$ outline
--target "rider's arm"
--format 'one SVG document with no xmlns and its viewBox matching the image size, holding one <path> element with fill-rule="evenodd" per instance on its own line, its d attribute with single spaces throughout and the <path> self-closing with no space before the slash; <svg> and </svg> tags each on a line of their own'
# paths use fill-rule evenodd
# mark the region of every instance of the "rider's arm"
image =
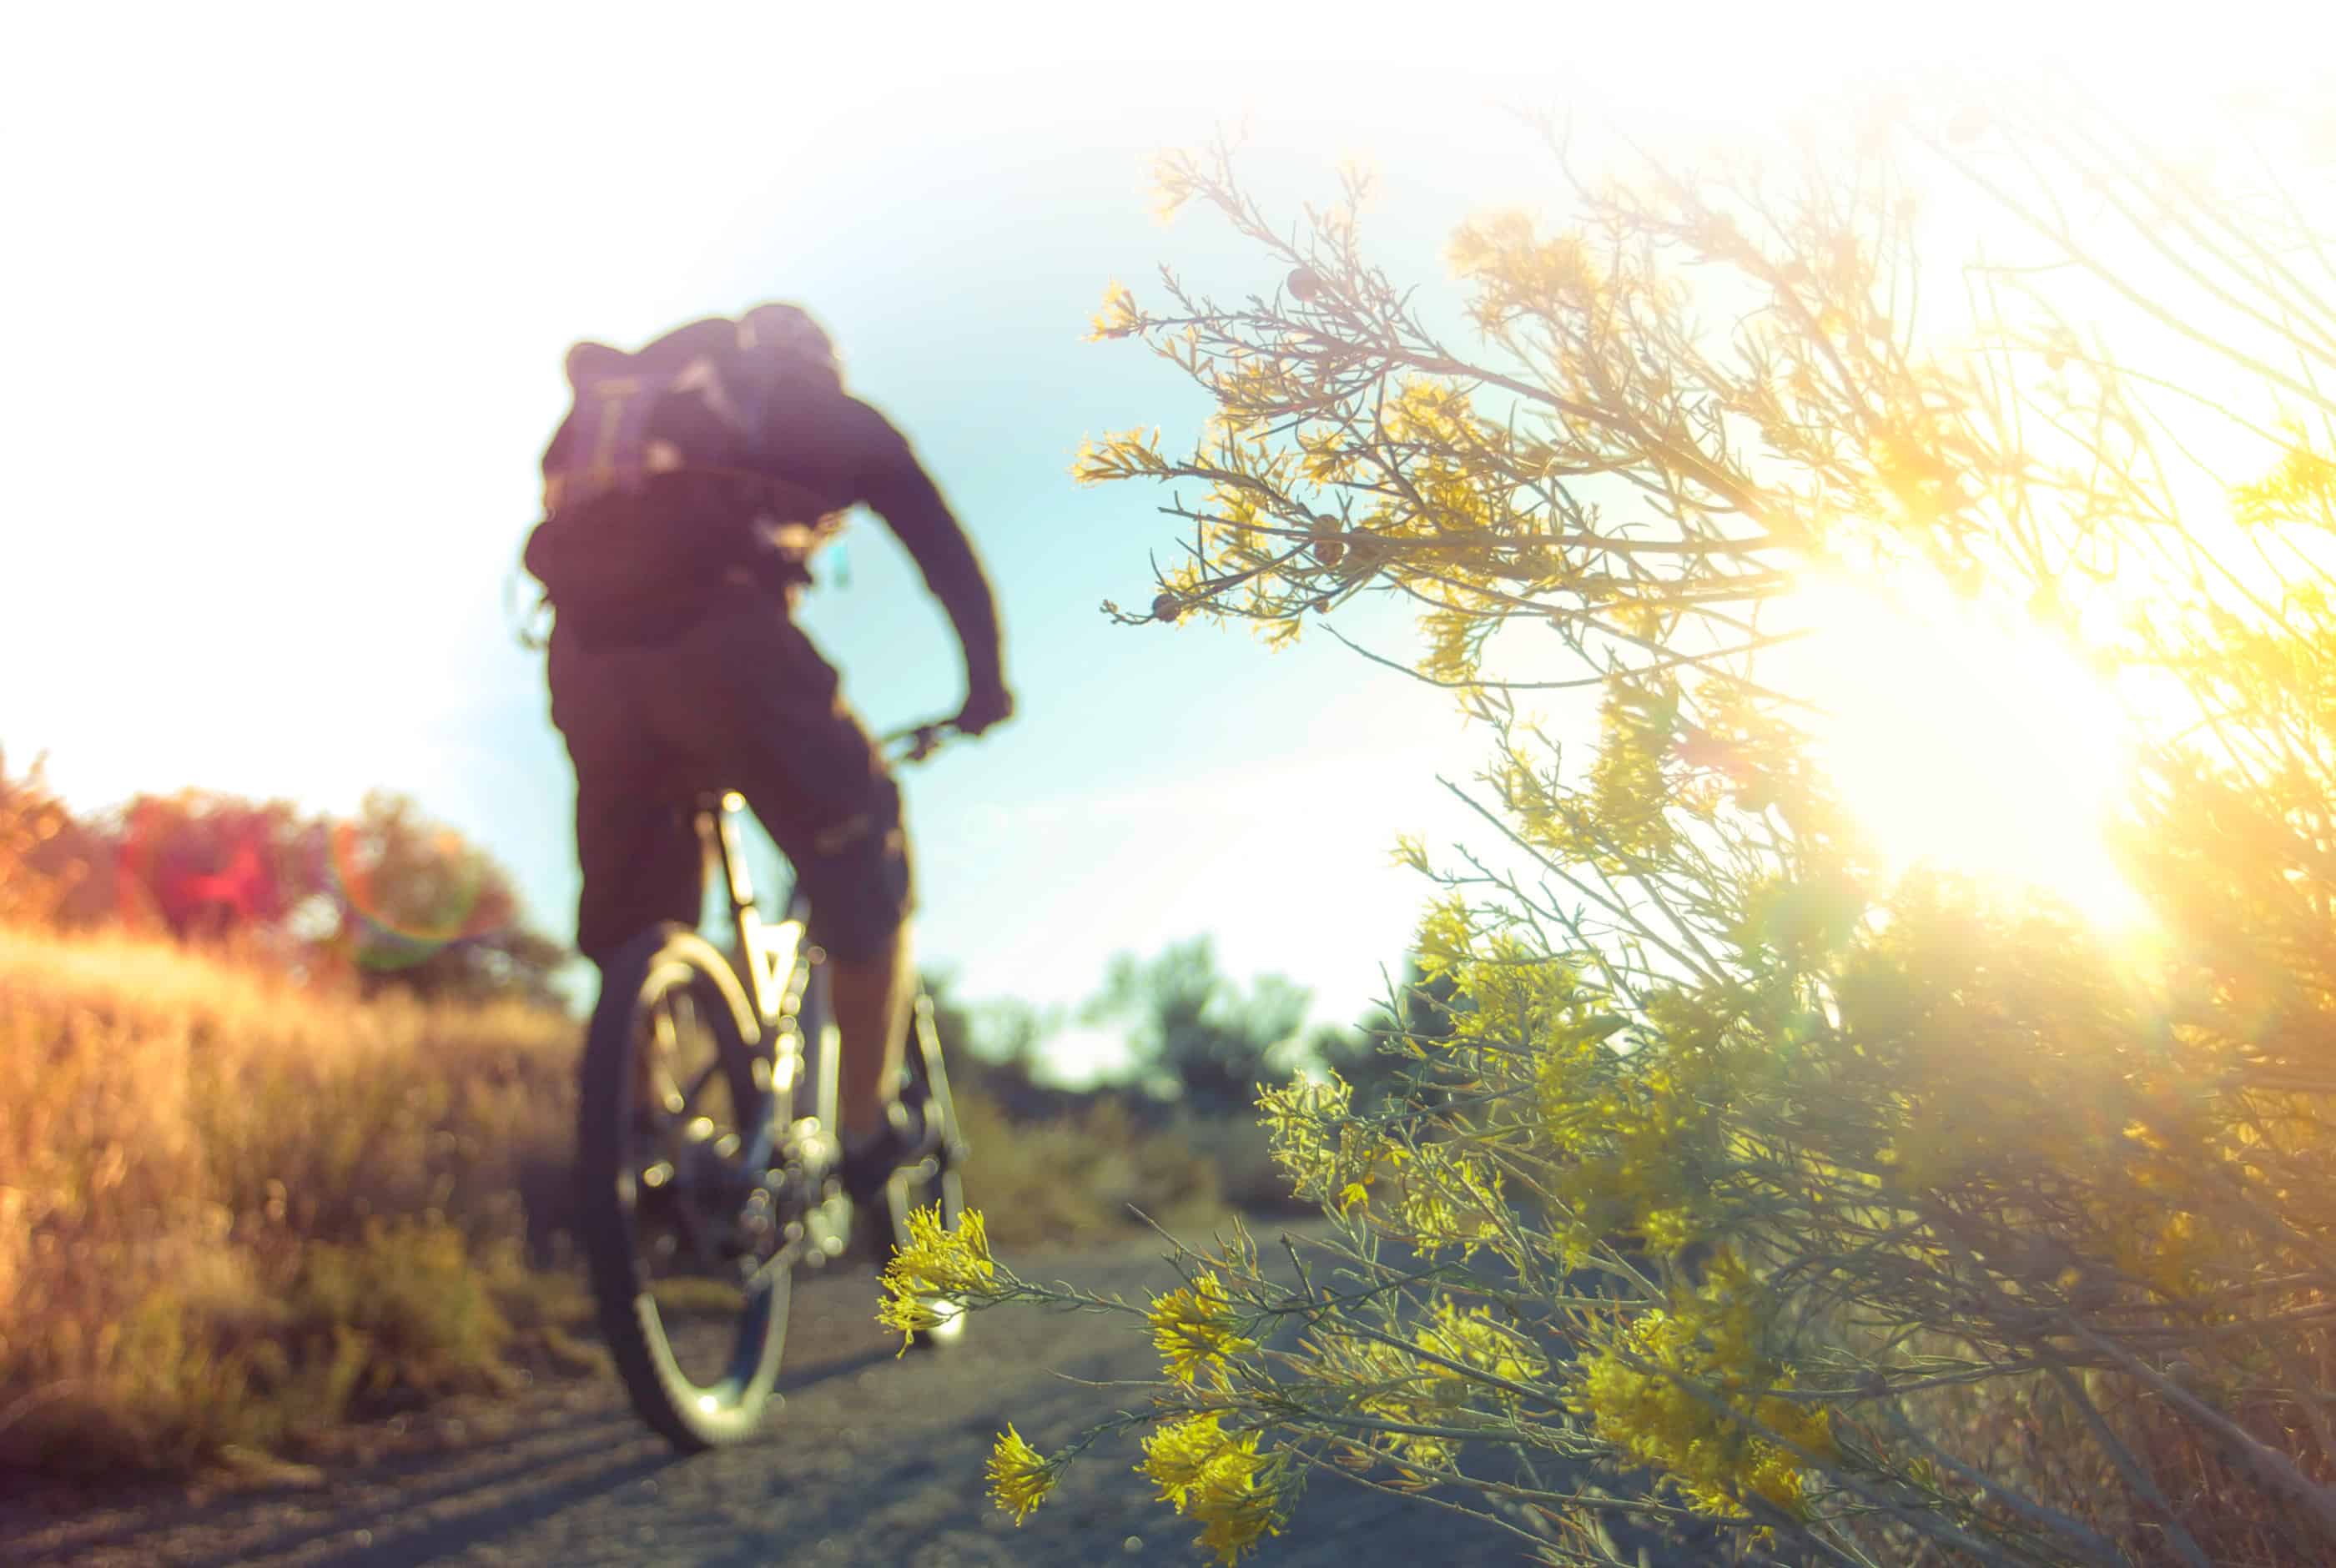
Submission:
<svg viewBox="0 0 2336 1568">
<path fill-rule="evenodd" d="M 928 586 L 949 618 L 965 649 L 969 690 L 981 692 L 1003 688 L 999 625 L 992 590 L 974 547 L 906 440 L 880 412 L 854 400 L 858 417 L 856 487 L 860 499 L 882 517 L 917 564 Z"/>
</svg>

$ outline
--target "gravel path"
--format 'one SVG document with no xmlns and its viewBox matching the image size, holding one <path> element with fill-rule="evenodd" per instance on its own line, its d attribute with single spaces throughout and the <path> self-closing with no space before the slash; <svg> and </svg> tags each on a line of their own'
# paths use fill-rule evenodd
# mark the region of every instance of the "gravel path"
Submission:
<svg viewBox="0 0 2336 1568">
<path fill-rule="evenodd" d="M 799 1279 L 784 1387 L 786 1403 L 754 1442 L 681 1460 L 634 1420 L 613 1378 L 572 1379 L 429 1418 L 425 1429 L 381 1428 L 375 1453 L 334 1464 L 311 1481 L 196 1499 L 180 1492 L 101 1502 L 20 1497 L 0 1504 L 0 1563 L 127 1568 L 133 1565 L 509 1564 L 903 1565 L 907 1568 L 1202 1563 L 1192 1534 L 1129 1469 L 1134 1453 L 1106 1441 L 1073 1466 L 1056 1494 L 1019 1530 L 985 1500 L 979 1476 L 993 1435 L 1008 1420 L 1042 1449 L 1064 1443 L 1112 1405 L 1110 1393 L 1062 1379 L 1140 1379 L 1157 1372 L 1147 1341 L 1124 1321 L 1005 1308 L 978 1316 L 953 1351 L 899 1359 L 873 1321 L 873 1273 L 861 1265 Z M 1296 1529 L 1250 1559 L 1260 1568 L 1520 1562 L 1514 1537 L 1464 1516 L 1324 1479 L 1302 1501 Z M 1017 1258 L 1019 1271 L 1134 1296 L 1168 1278 L 1153 1239 L 1078 1253 Z"/>
</svg>

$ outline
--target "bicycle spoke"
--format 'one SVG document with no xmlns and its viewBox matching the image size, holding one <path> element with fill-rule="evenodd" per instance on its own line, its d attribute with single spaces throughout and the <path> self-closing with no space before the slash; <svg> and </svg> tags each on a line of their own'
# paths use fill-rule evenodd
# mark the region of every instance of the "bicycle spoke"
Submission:
<svg viewBox="0 0 2336 1568">
<path fill-rule="evenodd" d="M 650 1035 L 646 1042 L 647 1054 L 643 1063 L 641 1110 L 661 1112 L 667 1117 L 678 1117 L 687 1108 L 675 1079 L 673 1065 L 679 1050 L 679 1031 L 671 1008 L 672 994 L 659 994 L 649 1009 Z"/>
<path fill-rule="evenodd" d="M 692 1114 L 696 1109 L 699 1098 L 709 1085 L 719 1076 L 721 1070 L 720 1062 L 715 1061 L 705 1067 L 685 1091 L 676 1090 L 671 1099 L 672 1113 L 678 1117 Z"/>
</svg>

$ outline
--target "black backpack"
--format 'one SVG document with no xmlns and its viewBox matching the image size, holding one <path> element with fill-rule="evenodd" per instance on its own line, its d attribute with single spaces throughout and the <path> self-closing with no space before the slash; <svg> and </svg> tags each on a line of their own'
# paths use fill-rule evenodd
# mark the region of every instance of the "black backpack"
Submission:
<svg viewBox="0 0 2336 1568">
<path fill-rule="evenodd" d="M 736 324 L 716 318 L 681 328 L 633 354 L 594 343 L 579 344 L 566 359 L 575 402 L 544 457 L 545 517 L 528 539 L 523 561 L 557 614 L 579 626 L 610 632 L 647 620 L 669 620 L 735 571 L 764 580 L 770 550 L 750 525 L 759 516 L 815 515 L 828 509 L 818 498 L 768 475 L 759 447 L 770 379 L 739 343 Z"/>
</svg>

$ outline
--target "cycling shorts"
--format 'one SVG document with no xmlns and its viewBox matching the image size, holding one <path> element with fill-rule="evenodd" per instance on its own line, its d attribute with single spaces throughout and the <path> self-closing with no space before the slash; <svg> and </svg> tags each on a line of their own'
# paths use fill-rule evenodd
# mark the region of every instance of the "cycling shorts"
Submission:
<svg viewBox="0 0 2336 1568">
<path fill-rule="evenodd" d="M 773 598 L 751 588 L 728 586 L 700 615 L 653 642 L 589 642 L 564 625 L 554 625 L 548 658 L 553 722 L 565 738 L 577 775 L 576 837 L 581 875 L 577 946 L 603 965 L 626 941 L 660 921 L 698 924 L 704 899 L 702 858 L 687 808 L 701 792 L 737 790 L 789 858 L 812 902 L 813 938 L 844 961 L 872 958 L 898 930 L 913 905 L 910 864 L 898 789 L 879 750 L 841 696 L 838 673 Z"/>
</svg>

